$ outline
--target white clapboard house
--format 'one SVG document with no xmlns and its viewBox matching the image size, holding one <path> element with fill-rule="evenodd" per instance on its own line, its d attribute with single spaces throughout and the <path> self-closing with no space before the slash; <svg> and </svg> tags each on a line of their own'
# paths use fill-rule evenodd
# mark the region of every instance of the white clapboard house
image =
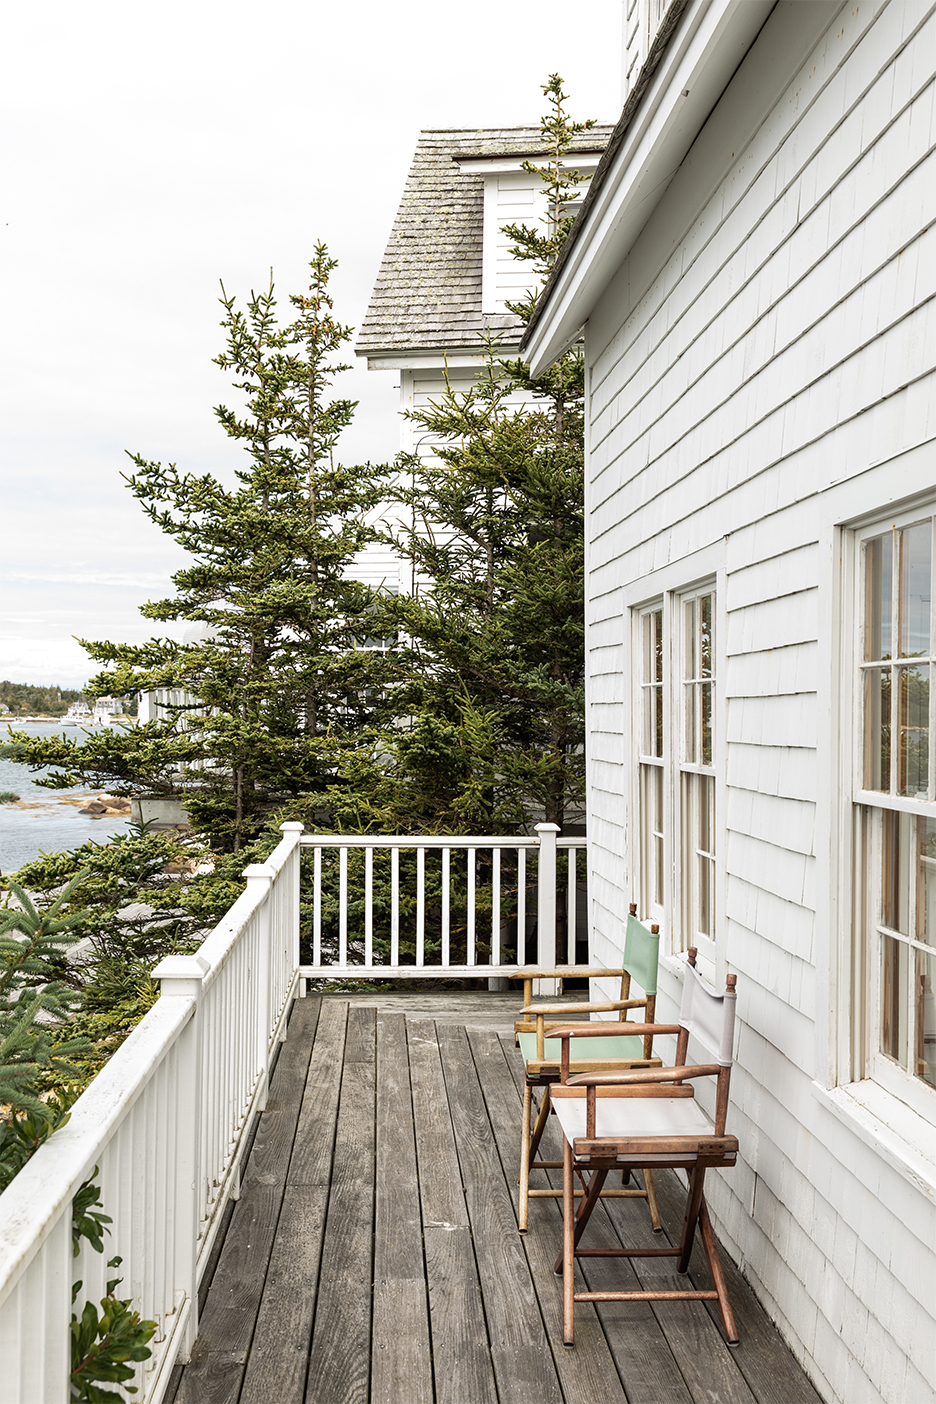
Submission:
<svg viewBox="0 0 936 1404">
<path fill-rule="evenodd" d="M 718 989 L 736 971 L 740 1022 L 731 1119 L 744 1161 L 711 1188 L 719 1231 L 827 1401 L 923 1404 L 936 1398 L 936 811 L 934 571 L 936 567 L 936 7 L 927 0 L 793 3 L 749 0 L 636 0 L 625 19 L 625 53 L 634 56 L 623 113 L 522 349 L 536 374 L 581 334 L 587 356 L 589 829 L 594 959 L 614 964 L 628 899 L 662 923 L 666 952 L 660 986 L 669 1011 L 678 1000 L 688 946 Z"/>
<path fill-rule="evenodd" d="M 355 351 L 371 369 L 396 372 L 400 387 L 400 449 L 424 458 L 431 455 L 432 437 L 406 415 L 442 398 L 448 383 L 456 392 L 466 392 L 482 370 L 489 354 L 508 359 L 517 356 L 523 323 L 505 307 L 538 286 L 539 277 L 529 264 L 513 259 L 503 226 L 516 222 L 536 227 L 548 213 L 541 179 L 522 168 L 526 159 L 544 165 L 547 158 L 538 127 L 427 131 L 421 133 Z M 353 575 L 376 587 L 411 591 L 419 584 L 411 578 L 411 567 L 385 548 L 374 546 L 361 553 Z M 587 176 L 594 172 L 613 128 L 606 126 L 591 129 L 574 141 L 567 163 Z M 520 409 L 526 400 L 518 392 L 507 401 Z"/>
</svg>

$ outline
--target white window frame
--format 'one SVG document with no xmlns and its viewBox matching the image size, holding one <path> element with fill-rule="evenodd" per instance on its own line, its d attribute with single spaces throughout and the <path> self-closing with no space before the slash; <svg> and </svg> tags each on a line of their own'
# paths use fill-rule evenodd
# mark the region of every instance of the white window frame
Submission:
<svg viewBox="0 0 936 1404">
<path fill-rule="evenodd" d="M 928 784 L 926 798 L 865 788 L 865 675 L 874 660 L 865 661 L 865 543 L 891 530 L 898 531 L 931 518 L 936 534 L 936 501 L 932 497 L 904 510 L 851 529 L 845 563 L 852 614 L 849 714 L 852 827 L 852 989 L 849 1046 L 851 1078 L 868 1078 L 932 1123 L 936 1121 L 936 1089 L 882 1050 L 883 994 L 883 940 L 889 934 L 908 947 L 907 1000 L 907 1064 L 914 1059 L 914 1002 L 911 989 L 914 950 L 924 949 L 936 964 L 936 950 L 883 926 L 883 835 L 885 811 L 936 819 L 936 781 L 933 716 L 935 701 L 931 670 Z M 936 600 L 930 600 L 930 661 L 936 652 Z M 892 672 L 900 666 L 898 639 L 894 633 L 888 666 Z M 895 738 L 891 735 L 890 782 L 897 768 Z M 912 882 L 908 891 L 912 909 L 914 895 Z M 892 699 L 891 718 L 898 703 Z M 936 568 L 936 547 L 934 543 L 934 572 Z"/>
<path fill-rule="evenodd" d="M 670 782 L 667 749 L 670 731 L 669 668 L 668 664 L 669 602 L 664 596 L 634 611 L 633 617 L 636 690 L 634 704 L 635 775 L 636 781 L 634 800 L 636 847 L 634 871 L 637 875 L 639 913 L 643 920 L 657 923 L 663 932 L 669 933 L 667 913 L 672 910 L 669 878 L 670 867 Z M 652 895 L 655 884 L 651 876 L 651 864 L 656 862 L 655 835 L 647 830 L 645 822 L 648 806 L 646 792 L 650 771 L 659 771 L 662 780 L 657 792 L 663 813 L 659 814 L 662 838 L 662 864 L 660 901 L 654 901 Z M 658 612 L 661 616 L 662 634 L 662 681 L 658 684 L 647 676 L 651 669 L 648 632 L 652 627 L 651 621 Z M 662 746 L 660 755 L 653 754 L 650 744 L 650 708 L 656 704 L 651 695 L 658 686 L 662 705 Z"/>
<path fill-rule="evenodd" d="M 718 593 L 715 580 L 710 580 L 673 596 L 671 615 L 673 625 L 672 714 L 675 725 L 670 738 L 673 756 L 674 817 L 678 817 L 678 837 L 680 860 L 674 867 L 681 950 L 695 946 L 702 957 L 714 963 L 716 955 L 716 883 L 719 866 L 725 862 L 718 840 L 718 783 L 715 762 L 715 740 L 720 712 L 717 665 L 717 647 L 721 630 L 718 625 Z M 688 755 L 689 697 L 692 693 L 696 712 L 693 722 L 696 744 L 701 746 L 701 717 L 697 714 L 703 679 L 699 668 L 691 678 L 685 622 L 687 605 L 699 603 L 705 597 L 712 599 L 710 676 L 708 680 L 712 692 L 711 759 L 708 763 Z M 698 788 L 697 778 L 712 781 L 705 787 L 710 797 L 709 881 L 710 933 L 701 932 L 699 894 L 692 876 L 702 855 L 695 808 Z"/>
<path fill-rule="evenodd" d="M 628 852 L 633 891 L 643 918 L 660 923 L 663 959 L 675 969 L 683 964 L 688 947 L 696 943 L 703 972 L 716 983 L 724 978 L 726 807 L 725 741 L 726 713 L 723 683 L 714 710 L 712 767 L 703 769 L 715 776 L 715 883 L 713 895 L 714 938 L 689 938 L 684 928 L 682 863 L 677 860 L 682 851 L 681 780 L 683 761 L 680 721 L 674 730 L 673 719 L 682 718 L 682 645 L 680 638 L 682 602 L 702 593 L 715 595 L 715 680 L 725 678 L 725 583 L 723 543 L 717 544 L 658 571 L 622 592 L 622 602 L 629 617 L 630 659 L 630 721 L 626 764 L 630 773 L 629 808 L 634 821 L 629 825 Z M 649 758 L 643 746 L 642 684 L 644 676 L 643 621 L 647 614 L 663 607 L 664 682 L 663 695 L 664 757 L 663 810 L 664 903 L 646 912 L 645 848 L 642 832 L 641 767 Z M 659 588 L 653 596 L 647 590 L 655 584 Z"/>
</svg>

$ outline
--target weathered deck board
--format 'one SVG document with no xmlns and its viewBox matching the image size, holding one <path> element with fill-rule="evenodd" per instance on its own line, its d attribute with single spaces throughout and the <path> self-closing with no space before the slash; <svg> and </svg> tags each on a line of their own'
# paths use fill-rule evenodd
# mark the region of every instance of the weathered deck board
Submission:
<svg viewBox="0 0 936 1404">
<path fill-rule="evenodd" d="M 561 1345 L 561 1286 L 552 1269 L 561 1242 L 559 1201 L 533 1200 L 528 1234 L 516 1232 L 521 1063 L 505 1033 L 504 996 L 493 995 L 486 1028 L 483 995 L 472 993 L 460 1024 L 458 996 L 438 993 L 439 1021 L 427 1017 L 427 997 L 414 997 L 412 1018 L 403 996 L 349 1001 L 310 998 L 297 1004 L 208 1296 L 192 1361 L 175 1381 L 175 1404 L 512 1404 L 533 1398 L 550 1404 L 779 1404 L 818 1404 L 818 1398 L 738 1272 L 725 1264 L 743 1342 L 730 1351 L 704 1304 L 604 1304 L 576 1309 L 576 1349 Z M 652 1239 L 645 1203 L 619 1200 L 602 1203 L 589 1225 L 589 1243 L 596 1247 Z M 672 1273 L 671 1263 L 585 1260 L 582 1273 L 592 1287 Z M 678 1185 L 669 1172 L 657 1178 L 665 1229 L 672 1242 L 681 1221 Z M 696 1254 L 690 1272 L 704 1286 L 706 1269 Z M 558 1153 L 558 1138 L 550 1126 L 543 1149 Z"/>
<path fill-rule="evenodd" d="M 427 1021 L 409 1021 L 409 1050 L 413 1096 L 436 1396 L 440 1404 L 464 1404 L 468 1399 L 480 1404 L 498 1404 L 493 1369 L 488 1348 L 486 1324 L 451 1116 L 434 1024 Z"/>
<path fill-rule="evenodd" d="M 581 1305 L 576 1312 L 576 1349 L 565 1354 L 575 1357 L 597 1353 L 589 1347 L 594 1336 L 603 1341 L 616 1377 L 625 1382 L 628 1404 L 693 1404 L 693 1398 L 684 1382 L 668 1338 L 648 1303 L 602 1303 L 595 1306 Z M 554 1303 L 554 1339 L 561 1342 L 562 1318 L 558 1279 L 552 1274 L 560 1243 L 561 1209 L 559 1201 L 531 1200 L 531 1227 L 548 1230 L 526 1234 L 528 1255 L 535 1251 L 541 1254 Z M 630 1263 L 593 1260 L 582 1263 L 584 1281 L 590 1290 L 637 1288 L 638 1282 Z M 519 1101 L 523 1081 L 522 1064 L 508 1043 L 506 1068 L 515 1085 L 514 1123 L 505 1136 L 505 1170 L 518 1156 L 520 1125 Z M 589 1246 L 611 1248 L 621 1245 L 603 1204 L 594 1212 L 589 1228 Z M 542 1159 L 561 1159 L 561 1140 L 554 1121 L 549 1122 L 541 1144 Z M 561 1187 L 561 1172 L 538 1172 L 540 1186 Z M 645 1204 L 633 1205 L 642 1232 L 650 1236 L 651 1229 Z"/>
<path fill-rule="evenodd" d="M 372 1367 L 372 1397 L 377 1400 L 407 1399 L 412 1404 L 433 1404 L 433 1388 L 427 1288 L 424 1267 L 418 1174 L 405 1019 L 399 1012 L 377 1016 L 376 1179 Z"/>
</svg>

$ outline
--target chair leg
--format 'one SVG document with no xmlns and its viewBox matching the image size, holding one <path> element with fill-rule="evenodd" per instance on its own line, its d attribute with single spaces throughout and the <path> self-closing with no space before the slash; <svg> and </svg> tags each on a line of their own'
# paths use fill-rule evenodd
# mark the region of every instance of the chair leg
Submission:
<svg viewBox="0 0 936 1404">
<path fill-rule="evenodd" d="M 703 1191 L 705 1168 L 697 1165 L 690 1172 L 689 1190 L 682 1234 L 676 1268 L 677 1272 L 684 1275 L 688 1270 L 694 1240 L 695 1230 L 703 1200 Z"/>
<path fill-rule="evenodd" d="M 580 1200 L 578 1209 L 574 1216 L 573 1237 L 573 1253 L 601 1196 L 601 1192 L 608 1173 L 608 1169 L 600 1169 L 592 1172 L 592 1177 L 585 1187 L 585 1192 Z M 560 1255 L 554 1266 L 554 1274 L 559 1275 L 563 1265 L 563 1259 Z M 570 1170 L 569 1181 L 572 1186 L 573 1202 L 574 1204 L 574 1181 Z M 564 1192 L 566 1182 L 564 1158 Z"/>
<path fill-rule="evenodd" d="M 530 1161 L 531 1167 L 535 1160 L 548 1119 L 551 1107 L 550 1085 L 546 1083 L 542 1087 L 540 1104 L 532 1133 L 530 1149 Z"/>
<path fill-rule="evenodd" d="M 528 1225 L 530 1157 L 530 1125 L 532 1109 L 532 1090 L 529 1083 L 525 1083 L 523 1095 L 523 1112 L 521 1142 L 521 1162 L 519 1180 L 519 1193 L 518 1226 L 520 1232 L 526 1232 Z"/>
<path fill-rule="evenodd" d="M 653 1232 L 662 1232 L 662 1227 L 652 1170 L 644 1168 L 642 1173 Z"/>
<path fill-rule="evenodd" d="M 563 1344 L 569 1347 L 574 1346 L 574 1265 L 575 1201 L 571 1145 L 563 1139 L 563 1250 L 561 1258 L 563 1285 Z"/>
<path fill-rule="evenodd" d="M 739 1335 L 728 1296 L 727 1287 L 714 1233 L 708 1213 L 707 1206 L 703 1198 L 700 1208 L 699 1221 L 702 1240 L 713 1284 L 717 1295 L 727 1340 L 731 1346 L 739 1343 Z"/>
</svg>

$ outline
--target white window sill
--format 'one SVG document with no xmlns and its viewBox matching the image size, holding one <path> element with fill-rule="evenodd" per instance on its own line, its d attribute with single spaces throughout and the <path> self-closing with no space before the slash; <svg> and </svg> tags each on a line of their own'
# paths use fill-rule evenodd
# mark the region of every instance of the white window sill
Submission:
<svg viewBox="0 0 936 1404">
<path fill-rule="evenodd" d="M 812 1089 L 815 1099 L 932 1202 L 936 1202 L 936 1127 L 889 1092 L 870 1080 L 864 1080 L 828 1090 L 813 1081 Z"/>
</svg>

